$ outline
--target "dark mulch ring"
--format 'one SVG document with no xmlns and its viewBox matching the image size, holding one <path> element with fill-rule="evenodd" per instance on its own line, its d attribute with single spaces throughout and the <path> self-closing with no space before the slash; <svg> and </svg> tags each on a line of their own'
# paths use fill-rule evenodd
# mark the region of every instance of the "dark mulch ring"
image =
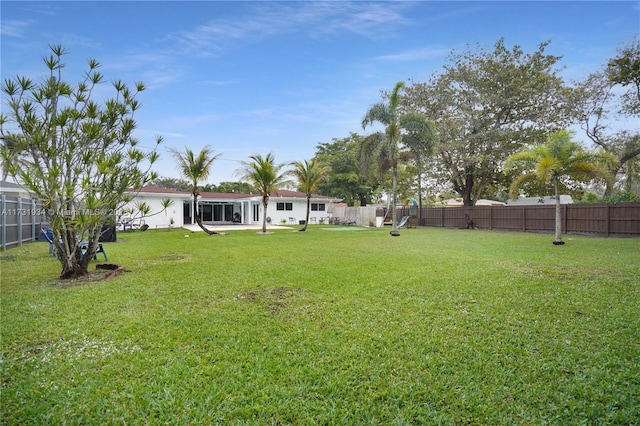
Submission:
<svg viewBox="0 0 640 426">
<path fill-rule="evenodd" d="M 61 288 L 69 288 L 81 285 L 89 284 L 102 281 L 116 276 L 125 271 L 125 267 L 115 264 L 96 264 L 95 270 L 89 270 L 87 275 L 73 279 L 58 280 L 58 286 Z"/>
<path fill-rule="evenodd" d="M 119 268 L 119 265 L 115 264 L 97 264 L 96 267 L 97 270 L 101 270 L 99 269 L 106 270 L 115 270 Z"/>
</svg>

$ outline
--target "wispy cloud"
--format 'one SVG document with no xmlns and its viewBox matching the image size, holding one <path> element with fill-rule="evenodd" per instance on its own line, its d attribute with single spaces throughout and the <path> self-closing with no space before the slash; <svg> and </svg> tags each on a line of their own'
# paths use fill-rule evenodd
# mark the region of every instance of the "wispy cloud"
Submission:
<svg viewBox="0 0 640 426">
<path fill-rule="evenodd" d="M 9 20 L 7 21 L 3 20 L 0 24 L 0 35 L 8 37 L 19 37 L 21 38 L 26 36 L 30 28 L 37 22 L 33 20 Z"/>
<path fill-rule="evenodd" d="M 233 18 L 215 19 L 190 31 L 179 32 L 168 35 L 167 40 L 175 43 L 175 48 L 187 53 L 197 52 L 201 55 L 206 56 L 219 54 L 236 42 L 248 42 L 272 36 L 294 34 L 299 34 L 317 38 L 347 33 L 375 39 L 390 37 L 398 27 L 408 25 L 411 21 L 402 14 L 411 3 L 397 2 L 372 3 L 350 2 L 301 2 L 281 3 L 259 2 L 249 4 L 244 13 Z"/>
<path fill-rule="evenodd" d="M 394 62 L 403 62 L 420 60 L 443 57 L 450 53 L 449 49 L 425 47 L 425 48 L 408 50 L 397 53 L 379 56 L 373 58 L 374 60 Z"/>
</svg>

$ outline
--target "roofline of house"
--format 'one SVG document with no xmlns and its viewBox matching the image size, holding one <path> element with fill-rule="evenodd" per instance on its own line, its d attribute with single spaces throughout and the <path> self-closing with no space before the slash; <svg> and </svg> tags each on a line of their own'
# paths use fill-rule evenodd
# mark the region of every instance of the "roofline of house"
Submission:
<svg viewBox="0 0 640 426">
<path fill-rule="evenodd" d="M 261 194 L 228 193 L 206 192 L 201 192 L 198 197 L 200 201 L 231 200 L 235 200 L 239 201 L 246 200 L 261 199 Z M 135 194 L 146 195 L 151 195 L 180 196 L 184 198 L 191 198 L 192 194 L 188 191 L 181 191 L 149 186 L 136 190 L 127 191 Z M 280 190 L 270 195 L 270 200 L 298 200 L 302 199 L 306 200 L 307 194 L 298 191 Z M 343 199 L 320 195 L 316 194 L 312 194 L 311 201 L 339 202 Z"/>
</svg>

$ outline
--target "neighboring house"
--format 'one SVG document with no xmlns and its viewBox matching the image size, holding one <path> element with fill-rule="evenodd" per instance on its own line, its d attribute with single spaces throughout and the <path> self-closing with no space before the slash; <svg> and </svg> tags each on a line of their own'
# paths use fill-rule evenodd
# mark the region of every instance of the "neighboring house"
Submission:
<svg viewBox="0 0 640 426">
<path fill-rule="evenodd" d="M 493 200 L 484 199 L 480 199 L 476 201 L 475 206 L 501 206 L 505 204 L 501 202 Z M 443 201 L 445 207 L 463 207 L 464 205 L 462 198 L 452 199 L 448 199 Z"/>
<path fill-rule="evenodd" d="M 215 193 L 207 192 L 201 192 L 198 197 L 198 211 L 204 224 L 217 225 L 238 223 L 243 224 L 261 224 L 263 219 L 262 210 L 262 198 L 260 194 Z M 136 203 L 145 202 L 151 209 L 150 214 L 141 219 L 151 228 L 165 228 L 171 226 L 180 227 L 186 224 L 196 223 L 193 217 L 193 198 L 190 192 L 169 190 L 155 187 L 145 187 L 133 194 L 135 198 L 126 206 L 135 208 Z M 298 224 L 305 219 L 307 204 L 306 194 L 297 191 L 279 190 L 270 196 L 267 212 L 268 221 L 274 224 Z M 310 223 L 327 223 L 332 214 L 333 207 L 340 199 L 312 194 L 309 219 Z M 164 212 L 161 201 L 168 198 L 173 200 L 173 204 Z"/>
<path fill-rule="evenodd" d="M 537 197 L 522 197 L 515 200 L 508 200 L 506 204 L 508 206 L 513 206 L 536 205 L 542 204 L 545 205 L 555 205 L 555 201 L 556 201 L 554 196 L 541 196 Z M 573 204 L 572 196 L 568 195 L 560 195 L 560 204 Z"/>
</svg>

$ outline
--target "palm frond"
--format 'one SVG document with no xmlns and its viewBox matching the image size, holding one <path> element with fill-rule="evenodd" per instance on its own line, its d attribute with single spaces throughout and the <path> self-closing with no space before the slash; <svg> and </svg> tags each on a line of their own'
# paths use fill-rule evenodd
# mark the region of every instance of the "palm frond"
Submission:
<svg viewBox="0 0 640 426">
<path fill-rule="evenodd" d="M 393 115 L 389 108 L 388 104 L 380 103 L 376 103 L 369 108 L 365 114 L 362 120 L 362 125 L 363 129 L 378 122 L 385 126 L 390 124 L 393 120 Z"/>
<path fill-rule="evenodd" d="M 395 111 L 398 107 L 400 104 L 401 100 L 401 96 L 400 91 L 404 89 L 406 84 L 402 81 L 398 81 L 400 82 L 397 82 L 392 91 L 389 97 L 389 106 L 390 110 Z"/>
<path fill-rule="evenodd" d="M 514 179 L 510 187 L 509 192 L 509 197 L 512 199 L 517 199 L 519 195 L 519 191 L 525 184 L 535 182 L 537 181 L 537 175 L 533 172 L 527 172 L 527 173 L 520 175 Z"/>
</svg>

